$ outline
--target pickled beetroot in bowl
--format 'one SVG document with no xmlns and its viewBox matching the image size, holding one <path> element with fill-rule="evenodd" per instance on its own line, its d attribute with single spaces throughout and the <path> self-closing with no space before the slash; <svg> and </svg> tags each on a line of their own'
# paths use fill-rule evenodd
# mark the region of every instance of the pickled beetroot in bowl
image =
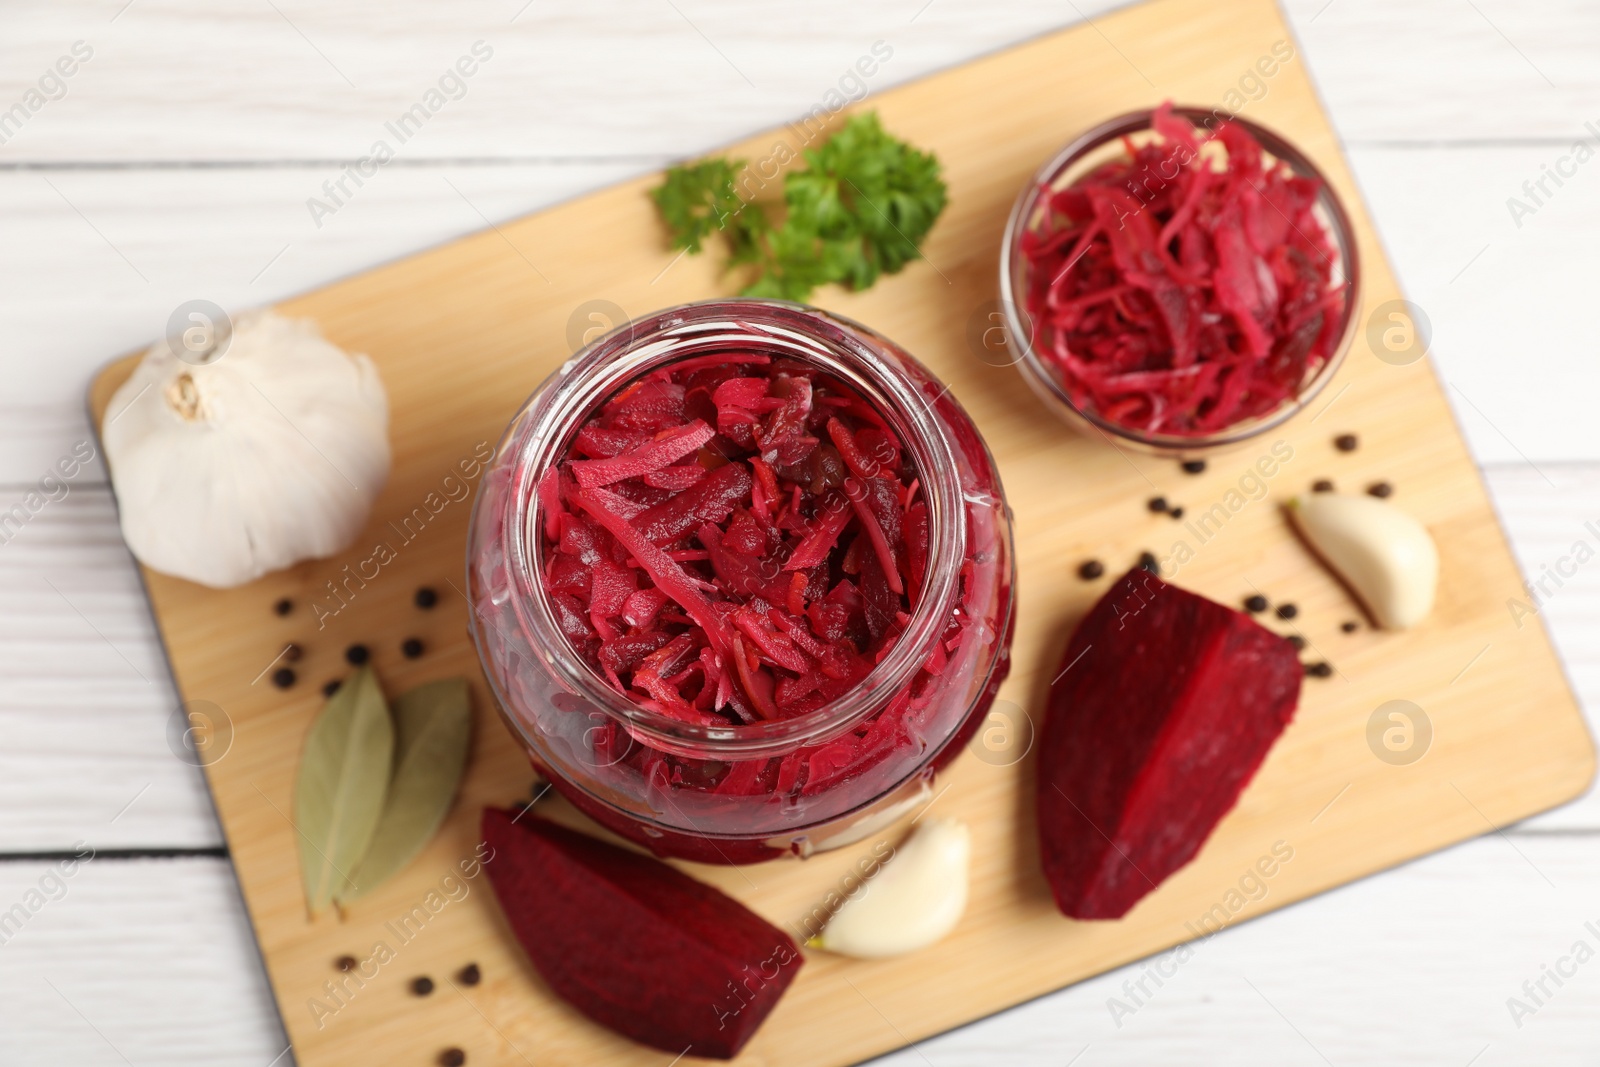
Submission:
<svg viewBox="0 0 1600 1067">
<path fill-rule="evenodd" d="M 1111 157 L 1084 150 L 1042 180 L 1024 219 L 1016 220 L 1017 301 L 1025 315 L 1029 356 L 1072 409 L 1132 437 L 1181 446 L 1186 440 L 1200 445 L 1301 403 L 1321 385 L 1347 338 L 1355 274 L 1343 214 L 1319 175 L 1295 153 L 1296 167 L 1264 149 L 1265 131 L 1238 120 L 1208 116 L 1209 130 L 1192 124 L 1193 112 L 1176 113 L 1169 102 L 1149 114 L 1145 129 L 1103 139 Z"/>
</svg>

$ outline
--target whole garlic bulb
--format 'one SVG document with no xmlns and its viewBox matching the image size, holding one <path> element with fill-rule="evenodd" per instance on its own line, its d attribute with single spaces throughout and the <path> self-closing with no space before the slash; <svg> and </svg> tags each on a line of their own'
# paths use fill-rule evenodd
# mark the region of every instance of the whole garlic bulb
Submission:
<svg viewBox="0 0 1600 1067">
<path fill-rule="evenodd" d="M 359 532 L 390 468 L 387 397 L 375 368 L 366 355 L 348 355 L 322 337 L 315 324 L 261 311 L 239 317 L 223 354 L 202 366 L 178 358 L 164 340 L 153 346 L 109 403 L 101 436 L 119 506 L 123 536 L 135 556 L 150 568 L 213 587 L 234 587 L 307 558 L 327 558 L 347 546 Z"/>
</svg>

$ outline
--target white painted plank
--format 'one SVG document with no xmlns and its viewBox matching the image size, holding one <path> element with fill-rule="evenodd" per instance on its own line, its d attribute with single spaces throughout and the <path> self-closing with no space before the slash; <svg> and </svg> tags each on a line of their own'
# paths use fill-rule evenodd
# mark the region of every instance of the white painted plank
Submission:
<svg viewBox="0 0 1600 1067">
<path fill-rule="evenodd" d="M 1519 3 L 1515 0 L 1383 0 L 1284 0 L 1314 79 L 1343 137 L 1350 141 L 1465 141 L 1541 139 L 1566 141 L 1584 134 L 1586 120 L 1600 121 L 1600 71 L 1591 60 L 1600 41 L 1600 9 L 1582 0 Z"/>
<path fill-rule="evenodd" d="M 180 303 L 202 297 L 234 310 L 265 304 L 427 247 L 621 179 L 644 168 L 642 164 L 579 164 L 380 170 L 338 213 L 316 225 L 304 204 L 337 171 L 331 166 L 250 170 L 139 170 L 128 172 L 0 173 L 0 202 L 8 206 L 8 240 L 0 245 L 0 284 L 8 295 L 0 311 L 0 487 L 32 484 L 88 435 L 83 396 L 92 374 L 109 359 L 148 344 L 164 332 L 167 318 Z"/>
<path fill-rule="evenodd" d="M 0 912 L 13 915 L 0 937 L 0 1060 L 10 1067 L 72 1065 L 120 1067 L 137 1064 L 267 1067 L 286 1047 L 232 871 L 224 860 L 119 860 L 101 858 L 77 864 L 22 862 L 0 864 Z"/>
<path fill-rule="evenodd" d="M 1145 971 L 1136 964 L 878 1061 L 893 1067 L 1066 1064 L 1085 1049 L 1077 1067 L 1162 1063 L 1315 1065 L 1325 1062 L 1463 1066 L 1480 1053 L 1479 1067 L 1534 1063 L 1556 1066 L 1592 1063 L 1600 990 L 1600 963 L 1590 961 L 1550 996 L 1517 1028 L 1506 1003 L 1581 940 L 1600 950 L 1600 939 L 1583 924 L 1600 918 L 1600 839 L 1518 836 L 1513 843 L 1492 835 L 1231 929 L 1197 947 L 1159 989 L 1149 979 L 1137 1004 L 1123 986 Z M 0 1061 L 8 1064 L 106 1064 L 139 1063 L 266 1065 L 283 1047 L 228 867 L 218 860 L 93 861 L 79 868 L 61 900 L 44 905 L 0 951 Z M 7 910 L 45 877 L 47 864 L 0 864 L 0 902 Z M 1107 1001 L 1114 997 L 1135 1010 L 1114 1020 Z"/>
<path fill-rule="evenodd" d="M 273 5 L 203 6 L 187 0 L 141 0 L 113 23 L 109 21 L 124 0 L 107 0 L 90 8 L 32 8 L 18 21 L 0 99 L 14 99 L 77 38 L 95 49 L 61 99 L 46 104 L 0 152 L 0 161 L 350 159 L 362 155 L 480 39 L 493 55 L 400 151 L 408 158 L 583 158 L 693 153 L 799 116 L 831 91 L 860 92 L 846 74 L 881 39 L 893 55 L 864 85 L 876 91 L 1079 20 L 1076 10 L 1042 1 L 992 6 L 966 0 L 905 0 L 869 5 L 837 0 L 762 5 L 758 18 L 735 0 L 686 0 L 679 4 L 614 0 L 574 8 L 515 0 L 476 0 L 445 5 L 318 5 L 292 0 Z M 1111 0 L 1082 0 L 1075 9 L 1091 16 L 1117 5 Z"/>
<path fill-rule="evenodd" d="M 494 53 L 403 150 L 411 158 L 681 155 L 703 150 L 800 115 L 838 85 L 848 68 L 881 39 L 895 54 L 867 83 L 875 91 L 1106 11 L 1114 2 L 992 4 L 974 0 L 906 0 L 870 5 L 834 0 L 763 5 L 759 18 L 736 0 L 686 0 L 675 5 L 617 0 L 571 8 L 512 0 L 478 0 L 447 5 L 315 5 L 303 1 L 219 7 L 196 0 L 139 0 L 118 16 L 126 0 L 77 5 L 31 5 L 8 15 L 8 63 L 0 78 L 0 98 L 9 107 L 80 39 L 94 54 L 0 149 L 0 161 L 348 159 L 361 155 L 479 39 Z M 1600 11 L 1580 0 L 1535 4 L 1492 0 L 1467 5 L 1444 0 L 1293 0 L 1288 9 L 1342 133 L 1349 140 L 1571 137 L 1600 112 L 1600 76 L 1591 60 L 1600 39 Z M 1147 76 L 1159 87 L 1162 72 L 1146 60 Z M 1137 57 L 1139 43 L 1123 41 L 1118 49 Z"/>
<path fill-rule="evenodd" d="M 1600 465 L 1547 464 L 1540 471 L 1521 464 L 1489 468 L 1486 473 L 1489 486 L 1524 577 L 1538 584 L 1521 605 L 1507 604 L 1502 640 L 1509 644 L 1532 639 L 1540 622 L 1547 628 L 1567 671 L 1568 678 L 1585 709 L 1592 734 L 1600 733 Z M 1527 822 L 1524 826 L 1536 830 L 1600 828 L 1600 794 L 1593 790 L 1580 800 Z"/>
<path fill-rule="evenodd" d="M 82 411 L 82 389 L 99 364 L 158 335 L 177 304 L 201 296 L 233 309 L 264 303 L 320 284 L 656 166 L 636 163 L 417 168 L 383 170 L 339 212 L 315 225 L 304 204 L 334 172 L 330 166 L 237 170 L 139 170 L 130 172 L 0 173 L 0 200 L 15 206 L 11 240 L 0 248 L 0 283 L 12 296 L 0 308 L 0 486 L 31 483 L 88 434 Z M 1538 145 L 1496 148 L 1356 148 L 1351 159 L 1407 291 L 1432 321 L 1433 352 L 1474 453 L 1483 462 L 1600 459 L 1600 437 L 1589 431 L 1588 398 L 1600 392 L 1600 363 L 1588 357 L 1587 294 L 1600 288 L 1600 265 L 1586 236 L 1600 228 L 1600 162 L 1584 168 L 1517 228 L 1504 202 L 1564 151 Z"/>
<path fill-rule="evenodd" d="M 84 840 L 96 847 L 205 847 L 221 844 L 221 836 L 194 756 L 183 757 L 182 737 L 174 718 L 178 705 L 137 575 L 119 535 L 108 491 L 99 487 L 78 487 L 48 505 L 0 551 L 0 759 L 0 851 L 58 850 Z"/>
<path fill-rule="evenodd" d="M 1432 322 L 1433 356 L 1476 458 L 1482 463 L 1600 459 L 1600 435 L 1593 433 L 1592 398 L 1600 393 L 1600 364 L 1592 356 L 1592 295 L 1600 286 L 1600 259 L 1589 236 L 1600 230 L 1600 161 L 1561 164 L 1576 173 L 1560 188 L 1547 179 L 1539 206 L 1528 200 L 1522 184 L 1539 179 L 1571 153 L 1567 146 L 1399 148 L 1363 147 L 1351 151 L 1352 163 L 1406 295 Z M 1514 195 L 1534 210 L 1515 219 L 1506 203 Z"/>
<path fill-rule="evenodd" d="M 1560 988 L 1546 980 L 1551 995 L 1517 1026 L 1506 1003 L 1584 939 L 1590 956 L 1600 951 L 1600 937 L 1584 923 L 1600 924 L 1600 839 L 1518 836 L 1514 845 L 1491 835 L 1245 924 L 1196 945 L 1183 963 L 1170 953 L 1155 960 L 1170 976 L 1161 987 L 1145 977 L 1145 996 L 1124 986 L 1144 978 L 1145 964 L 1128 967 L 876 1062 L 885 1067 L 940 1067 L 981 1063 L 995 1067 L 1070 1063 L 1077 1067 L 1181 1063 L 1232 1067 L 1243 1062 L 1281 1065 L 1382 1064 L 1388 1067 L 1498 1067 L 1517 1064 L 1574 1065 L 1593 1063 L 1600 994 L 1600 964 L 1591 960 Z M 1112 1014 L 1111 998 L 1134 1010 Z"/>
</svg>

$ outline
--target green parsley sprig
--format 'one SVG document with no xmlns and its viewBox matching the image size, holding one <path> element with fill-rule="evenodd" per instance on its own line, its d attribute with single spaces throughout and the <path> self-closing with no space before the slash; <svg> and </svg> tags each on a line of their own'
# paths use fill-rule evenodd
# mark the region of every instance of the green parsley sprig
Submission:
<svg viewBox="0 0 1600 1067">
<path fill-rule="evenodd" d="M 898 140 L 883 129 L 875 112 L 854 116 L 821 147 L 804 152 L 805 168 L 784 175 L 782 223 L 774 223 L 767 204 L 742 198 L 737 187 L 744 160 L 714 159 L 670 169 L 652 195 L 671 232 L 671 246 L 697 255 L 712 234 L 722 232 L 729 248 L 729 266 L 753 266 L 753 280 L 741 291 L 746 295 L 804 301 L 818 285 L 837 283 L 858 291 L 872 286 L 882 274 L 894 274 L 921 255 L 920 246 L 946 205 L 947 195 L 937 159 Z"/>
</svg>

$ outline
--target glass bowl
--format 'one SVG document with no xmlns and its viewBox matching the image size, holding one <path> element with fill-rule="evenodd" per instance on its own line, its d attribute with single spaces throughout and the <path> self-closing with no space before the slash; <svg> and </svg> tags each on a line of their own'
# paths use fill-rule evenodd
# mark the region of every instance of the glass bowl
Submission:
<svg viewBox="0 0 1600 1067">
<path fill-rule="evenodd" d="M 1318 180 L 1320 188 L 1313 210 L 1327 232 L 1339 258 L 1332 268 L 1331 281 L 1347 285 L 1335 342 L 1324 363 L 1309 369 L 1298 391 L 1278 407 L 1207 434 L 1152 433 L 1122 424 L 1073 401 L 1058 372 L 1036 351 L 1034 325 L 1024 302 L 1029 282 L 1029 263 L 1020 246 L 1024 233 L 1037 226 L 1043 214 L 1043 197 L 1075 183 L 1091 170 L 1125 154 L 1123 138 L 1138 142 L 1152 138 L 1152 110 L 1142 110 L 1113 118 L 1082 133 L 1042 167 L 1019 196 L 1005 229 L 1000 266 L 1000 289 L 1009 340 L 1016 345 L 1015 365 L 1042 400 L 1063 419 L 1084 433 L 1148 453 L 1182 459 L 1234 448 L 1286 422 L 1311 402 L 1338 372 L 1356 331 L 1360 276 L 1357 245 L 1345 208 L 1317 167 L 1288 140 L 1261 125 L 1211 109 L 1174 107 L 1172 113 L 1208 130 L 1225 120 L 1241 126 L 1261 144 L 1266 160 L 1284 163 L 1297 175 Z"/>
</svg>

